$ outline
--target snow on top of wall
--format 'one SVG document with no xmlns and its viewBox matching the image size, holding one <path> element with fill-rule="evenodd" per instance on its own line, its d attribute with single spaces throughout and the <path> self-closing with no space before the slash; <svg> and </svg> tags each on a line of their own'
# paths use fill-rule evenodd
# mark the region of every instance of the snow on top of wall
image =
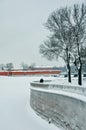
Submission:
<svg viewBox="0 0 86 130">
<path fill-rule="evenodd" d="M 76 78 L 72 78 L 72 83 L 68 83 L 67 78 L 57 77 L 46 77 L 48 78 L 44 77 L 43 76 L 44 81 L 48 80 L 52 80 L 49 82 L 44 82 L 44 84 L 47 84 L 51 86 L 54 85 L 63 85 L 71 87 L 80 87 L 84 88 L 85 87 L 86 89 L 86 78 L 83 78 L 83 85 L 78 85 L 78 79 Z M 43 91 L 44 92 L 57 94 L 66 96 L 80 100 L 86 102 L 86 96 L 84 95 L 79 94 L 79 93 L 67 91 L 64 91 L 60 89 L 59 90 L 51 87 L 43 89 L 45 88 L 41 87 L 43 88 L 31 87 L 31 89 L 38 91 Z M 41 84 L 43 84 L 42 82 Z"/>
</svg>

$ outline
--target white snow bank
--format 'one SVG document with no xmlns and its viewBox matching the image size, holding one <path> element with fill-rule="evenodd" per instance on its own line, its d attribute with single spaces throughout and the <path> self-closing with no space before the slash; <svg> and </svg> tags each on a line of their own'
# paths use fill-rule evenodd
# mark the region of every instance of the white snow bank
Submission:
<svg viewBox="0 0 86 130">
<path fill-rule="evenodd" d="M 0 130 L 61 130 L 52 124 L 47 124 L 49 123 L 39 117 L 31 108 L 30 105 L 30 87 L 30 82 L 35 80 L 39 80 L 39 77 L 35 78 L 37 77 L 0 77 Z"/>
<path fill-rule="evenodd" d="M 48 84 L 54 84 L 65 85 L 69 86 L 67 85 L 71 86 L 84 87 L 86 87 L 86 78 L 83 78 L 82 81 L 82 85 L 78 85 L 78 78 L 76 77 L 77 78 L 72 78 L 72 82 L 70 83 L 68 82 L 68 78 L 58 77 L 49 77 L 47 78 L 51 80 L 51 82 L 48 82 Z M 46 80 L 45 76 L 43 79 Z M 46 81 L 45 84 L 47 84 L 47 83 Z"/>
</svg>

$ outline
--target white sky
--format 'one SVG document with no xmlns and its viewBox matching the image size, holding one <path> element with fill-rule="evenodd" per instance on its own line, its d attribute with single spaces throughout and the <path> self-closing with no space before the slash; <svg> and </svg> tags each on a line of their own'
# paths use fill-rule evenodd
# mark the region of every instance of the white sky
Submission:
<svg viewBox="0 0 86 130">
<path fill-rule="evenodd" d="M 51 12 L 58 8 L 62 7 L 60 6 L 70 5 L 74 3 L 78 3 L 85 2 L 85 0 L 0 0 L 0 64 L 4 63 L 5 64 L 11 62 L 15 65 L 17 66 L 21 64 L 23 62 L 29 64 L 27 65 L 32 65 L 30 64 L 34 63 L 39 66 L 40 65 L 51 66 L 59 65 L 63 65 L 63 62 L 61 61 L 57 62 L 53 61 L 51 62 L 44 58 L 43 59 L 39 53 L 39 45 L 42 44 L 48 35 L 48 31 L 46 29 L 43 25 L 47 20 Z"/>
</svg>

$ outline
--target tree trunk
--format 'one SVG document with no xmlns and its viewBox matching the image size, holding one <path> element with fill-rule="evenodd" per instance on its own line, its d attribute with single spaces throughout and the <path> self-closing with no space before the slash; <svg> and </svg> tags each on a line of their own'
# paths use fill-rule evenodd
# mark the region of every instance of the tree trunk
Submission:
<svg viewBox="0 0 86 130">
<path fill-rule="evenodd" d="M 67 68 L 68 78 L 68 82 L 71 82 L 71 71 L 69 63 L 67 64 Z"/>
<path fill-rule="evenodd" d="M 80 67 L 78 69 L 78 84 L 81 85 L 82 85 L 82 65 L 80 65 Z"/>
</svg>

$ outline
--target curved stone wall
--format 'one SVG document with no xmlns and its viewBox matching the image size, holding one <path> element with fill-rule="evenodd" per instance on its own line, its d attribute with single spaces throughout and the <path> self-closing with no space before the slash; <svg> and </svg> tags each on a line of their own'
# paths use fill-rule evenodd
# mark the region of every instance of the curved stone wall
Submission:
<svg viewBox="0 0 86 130">
<path fill-rule="evenodd" d="M 76 93 L 83 95 L 85 95 L 86 97 L 86 87 L 78 86 L 72 86 L 66 85 L 56 84 L 52 84 L 52 83 L 51 80 L 49 81 L 48 79 L 47 81 L 45 81 L 42 83 L 38 82 L 40 81 L 35 81 L 31 83 L 31 86 L 36 87 L 46 88 L 49 89 L 53 89 L 65 91 L 68 92 L 66 91 Z M 50 81 L 51 82 L 51 83 L 49 83 Z"/>
<path fill-rule="evenodd" d="M 53 123 L 59 127 L 64 130 L 85 130 L 86 128 L 86 97 L 81 95 L 72 93 L 59 90 L 54 90 L 46 89 L 46 87 L 41 89 L 38 87 L 31 87 L 30 104 L 31 106 L 37 113 L 39 115 L 50 123 Z M 41 84 L 41 87 L 42 87 L 43 84 Z"/>
</svg>

